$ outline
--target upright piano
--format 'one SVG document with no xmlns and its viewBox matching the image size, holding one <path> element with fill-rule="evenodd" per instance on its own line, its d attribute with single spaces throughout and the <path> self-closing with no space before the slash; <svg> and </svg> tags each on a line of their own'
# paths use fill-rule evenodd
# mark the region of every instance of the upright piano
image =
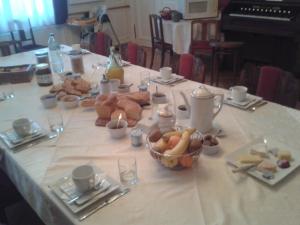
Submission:
<svg viewBox="0 0 300 225">
<path fill-rule="evenodd" d="M 300 75 L 300 0 L 231 0 L 230 2 L 224 10 L 222 15 L 221 28 L 225 35 L 225 39 L 229 41 L 242 41 L 245 43 L 242 54 L 244 61 L 251 61 L 260 64 L 267 64 L 277 66 Z"/>
</svg>

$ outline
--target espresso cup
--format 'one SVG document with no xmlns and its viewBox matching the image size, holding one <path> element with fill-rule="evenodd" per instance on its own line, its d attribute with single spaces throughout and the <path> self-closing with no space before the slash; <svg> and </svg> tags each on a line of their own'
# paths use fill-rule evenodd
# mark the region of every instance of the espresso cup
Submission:
<svg viewBox="0 0 300 225">
<path fill-rule="evenodd" d="M 171 79 L 172 73 L 172 68 L 170 67 L 162 67 L 164 68 L 160 68 L 160 74 L 163 80 L 167 80 Z"/>
<path fill-rule="evenodd" d="M 72 179 L 78 191 L 83 193 L 92 189 L 95 187 L 95 173 L 93 167 L 89 165 L 81 165 L 83 166 L 76 167 L 72 172 Z"/>
<path fill-rule="evenodd" d="M 234 101 L 238 102 L 242 102 L 246 100 L 248 88 L 244 86 L 235 86 L 230 88 L 231 93 L 231 97 Z"/>
<path fill-rule="evenodd" d="M 81 47 L 80 44 L 72 44 L 71 48 L 72 46 L 72 50 L 74 50 L 81 51 Z"/>
<path fill-rule="evenodd" d="M 189 111 L 186 105 L 179 105 L 176 110 L 176 115 L 177 119 L 188 119 L 189 117 Z"/>
<path fill-rule="evenodd" d="M 32 127 L 31 122 L 29 119 L 25 118 L 20 118 L 22 119 L 18 119 L 13 122 L 13 128 L 17 135 L 21 137 L 24 137 L 30 134 L 31 130 Z"/>
</svg>

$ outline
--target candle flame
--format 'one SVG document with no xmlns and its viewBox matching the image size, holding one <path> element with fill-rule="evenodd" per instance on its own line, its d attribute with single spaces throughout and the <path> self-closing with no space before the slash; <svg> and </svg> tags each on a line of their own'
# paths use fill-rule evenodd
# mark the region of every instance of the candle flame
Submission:
<svg viewBox="0 0 300 225">
<path fill-rule="evenodd" d="M 118 117 L 117 125 L 117 129 L 119 127 L 119 123 L 122 118 L 122 114 L 120 113 Z"/>
</svg>

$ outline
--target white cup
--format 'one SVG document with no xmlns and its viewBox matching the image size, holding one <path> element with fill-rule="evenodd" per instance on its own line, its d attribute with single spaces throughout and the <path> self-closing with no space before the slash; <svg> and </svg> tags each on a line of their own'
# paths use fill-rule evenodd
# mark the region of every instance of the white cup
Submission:
<svg viewBox="0 0 300 225">
<path fill-rule="evenodd" d="M 80 44 L 72 44 L 71 48 L 72 46 L 72 50 L 82 51 L 81 50 Z"/>
<path fill-rule="evenodd" d="M 90 190 L 94 188 L 95 186 L 96 181 L 95 180 L 95 173 L 93 167 L 89 165 L 81 165 L 83 166 L 76 167 L 72 172 L 72 178 L 74 183 L 76 187 L 79 192 L 85 192 Z"/>
<path fill-rule="evenodd" d="M 18 136 L 23 137 L 24 137 L 30 134 L 31 130 L 32 127 L 31 122 L 29 119 L 25 118 L 20 118 L 22 119 L 18 119 L 13 122 L 13 128 L 15 132 L 16 132 Z"/>
<path fill-rule="evenodd" d="M 167 80 L 171 79 L 172 73 L 172 68 L 170 67 L 162 67 L 164 68 L 160 68 L 160 74 L 163 80 Z"/>
<path fill-rule="evenodd" d="M 118 90 L 119 85 L 120 87 L 120 80 L 118 79 L 111 79 L 109 80 L 111 87 L 111 91 L 113 92 L 117 92 Z"/>
<path fill-rule="evenodd" d="M 189 117 L 189 111 L 186 105 L 179 105 L 176 109 L 176 115 L 177 119 L 188 119 Z"/>
<path fill-rule="evenodd" d="M 244 86 L 235 86 L 230 88 L 231 93 L 231 97 L 234 101 L 239 102 L 241 102 L 245 100 L 247 96 L 247 94 L 248 88 Z"/>
</svg>

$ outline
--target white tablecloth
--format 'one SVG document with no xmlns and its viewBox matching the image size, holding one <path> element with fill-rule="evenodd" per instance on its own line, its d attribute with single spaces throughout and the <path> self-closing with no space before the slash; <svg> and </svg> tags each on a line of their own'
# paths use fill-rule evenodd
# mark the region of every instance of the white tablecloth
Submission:
<svg viewBox="0 0 300 225">
<path fill-rule="evenodd" d="M 178 22 L 169 21 L 163 20 L 163 24 L 164 36 L 165 42 L 173 45 L 173 50 L 175 53 L 180 54 L 189 53 L 189 51 L 191 40 L 191 21 L 187 20 L 182 20 Z"/>
<path fill-rule="evenodd" d="M 300 127 L 300 112 L 295 110 L 271 103 L 252 113 L 225 106 L 217 117 L 215 122 L 225 131 L 226 137 L 218 139 L 223 152 L 213 157 L 201 155 L 198 163 L 193 169 L 181 171 L 171 171 L 160 166 L 149 154 L 146 148 L 131 148 L 129 137 L 118 141 L 110 139 L 108 132 L 104 127 L 95 127 L 96 111 L 80 108 L 66 110 L 59 107 L 52 110 L 44 110 L 39 100 L 40 95 L 48 92 L 48 87 L 40 88 L 34 80 L 30 83 L 14 85 L 16 97 L 9 101 L 0 102 L 0 123 L 1 131 L 10 128 L 12 121 L 19 117 L 30 117 L 47 128 L 46 114 L 52 111 L 61 110 L 65 124 L 65 130 L 59 138 L 38 145 L 18 153 L 13 153 L 6 149 L 0 150 L 4 156 L 1 163 L 25 198 L 46 224 L 51 225 L 85 224 L 90 225 L 94 224 L 119 225 L 123 224 L 138 225 L 151 225 L 155 224 L 168 225 L 196 224 L 201 225 L 264 225 L 269 224 L 284 225 L 298 225 L 300 220 L 300 170 L 296 171 L 283 181 L 274 187 L 270 187 L 244 174 L 233 174 L 230 167 L 225 163 L 224 156 L 258 136 L 265 134 L 269 134 L 299 151 L 300 141 L 299 135 Z M 130 193 L 112 204 L 102 209 L 81 223 L 54 196 L 48 186 L 57 179 L 69 173 L 76 166 L 87 163 L 92 163 L 102 169 L 110 176 L 118 180 L 117 158 L 124 155 L 134 155 L 137 160 L 139 183 L 133 187 Z M 85 69 L 86 73 L 85 78 L 94 81 L 100 79 L 100 74 L 93 73 L 90 64 L 107 60 L 103 57 L 91 54 L 84 56 Z M 22 53 L 16 55 L 0 58 L 0 65 L 34 62 L 34 57 L 32 53 Z M 139 80 L 139 74 L 144 68 L 135 66 L 125 67 L 125 81 L 136 85 Z M 185 82 L 171 89 L 184 89 L 196 87 L 200 84 L 193 82 Z M 213 91 L 221 94 L 225 90 L 209 87 Z M 167 94 L 171 88 L 160 86 Z M 149 115 L 150 111 L 144 110 L 144 116 Z M 65 56 L 66 65 L 69 66 L 68 58 Z M 157 74 L 156 70 L 151 72 L 152 76 Z"/>
</svg>

